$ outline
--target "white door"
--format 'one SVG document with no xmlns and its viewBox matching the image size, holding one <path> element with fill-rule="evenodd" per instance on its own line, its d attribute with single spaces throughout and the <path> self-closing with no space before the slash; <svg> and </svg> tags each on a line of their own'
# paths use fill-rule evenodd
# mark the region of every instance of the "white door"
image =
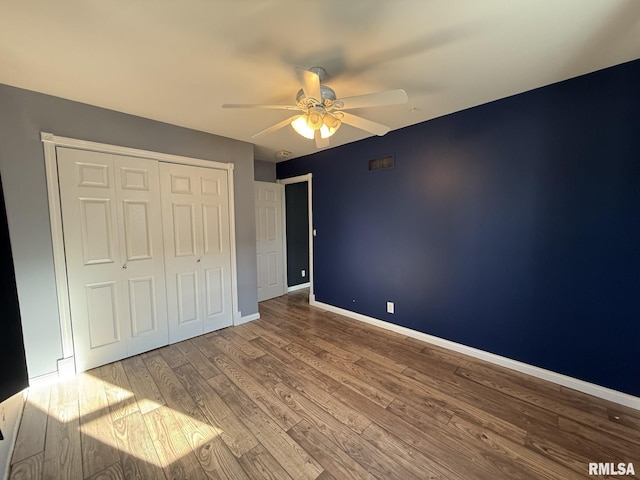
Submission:
<svg viewBox="0 0 640 480">
<path fill-rule="evenodd" d="M 76 369 L 82 371 L 167 344 L 168 340 L 163 263 L 163 249 L 159 191 L 158 164 L 154 161 L 58 147 L 57 152 L 63 224 Z"/>
<path fill-rule="evenodd" d="M 229 211 L 227 171 L 171 164 L 160 164 L 165 245 L 165 261 L 170 343 L 232 325 L 231 261 L 229 227 Z"/>
<path fill-rule="evenodd" d="M 257 251 L 258 291 L 258 302 L 286 294 L 284 239 L 283 216 L 282 218 L 284 190 L 283 185 L 265 182 L 255 182 L 256 247 Z"/>
<path fill-rule="evenodd" d="M 168 326 L 167 317 L 163 235 L 158 161 L 120 156 L 115 156 L 116 196 L 118 203 L 118 218 L 123 266 L 122 271 L 124 303 L 129 309 L 125 317 L 129 325 L 130 336 L 127 351 L 129 357 L 168 344 Z"/>
</svg>

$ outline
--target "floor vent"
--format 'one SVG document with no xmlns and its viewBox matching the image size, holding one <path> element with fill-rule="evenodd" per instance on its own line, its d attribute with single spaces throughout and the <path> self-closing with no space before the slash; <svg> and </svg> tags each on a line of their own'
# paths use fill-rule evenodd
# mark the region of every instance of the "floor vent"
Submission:
<svg viewBox="0 0 640 480">
<path fill-rule="evenodd" d="M 377 170 L 393 168 L 394 164 L 394 156 L 386 156 L 379 158 L 373 159 L 369 161 L 368 166 L 369 171 L 373 171 Z"/>
</svg>

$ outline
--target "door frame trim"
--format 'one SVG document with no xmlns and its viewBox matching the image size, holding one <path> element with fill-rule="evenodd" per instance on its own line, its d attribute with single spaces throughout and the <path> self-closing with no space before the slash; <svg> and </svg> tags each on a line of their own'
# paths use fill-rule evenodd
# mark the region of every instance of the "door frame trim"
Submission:
<svg viewBox="0 0 640 480">
<path fill-rule="evenodd" d="M 312 193 L 312 173 L 283 179 L 278 179 L 277 182 L 283 185 L 306 182 L 308 183 L 308 225 L 309 247 L 309 301 L 310 303 L 315 301 L 314 285 L 314 269 L 313 242 L 314 238 L 313 231 L 313 216 Z M 286 187 L 285 189 L 285 197 L 283 200 L 283 204 L 286 213 Z M 286 227 L 285 229 L 285 243 L 286 241 Z"/>
<path fill-rule="evenodd" d="M 224 170 L 227 172 L 228 190 L 232 295 L 232 314 L 234 325 L 242 318 L 238 308 L 238 291 L 235 226 L 234 184 L 233 179 L 234 164 L 150 151 L 59 136 L 45 132 L 40 132 L 44 150 L 46 177 L 55 277 L 63 355 L 64 359 L 73 358 L 74 354 L 66 262 L 64 246 L 56 147 L 66 147 L 97 152 L 149 159 L 167 163 L 172 163 Z"/>
</svg>

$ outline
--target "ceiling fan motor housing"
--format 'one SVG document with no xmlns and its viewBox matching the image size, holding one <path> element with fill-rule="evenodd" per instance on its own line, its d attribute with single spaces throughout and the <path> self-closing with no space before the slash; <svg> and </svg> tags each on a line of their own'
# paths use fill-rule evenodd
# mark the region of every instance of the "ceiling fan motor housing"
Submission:
<svg viewBox="0 0 640 480">
<path fill-rule="evenodd" d="M 334 102 L 337 98 L 335 93 L 333 89 L 326 85 L 320 85 L 321 98 L 315 100 L 319 100 L 323 105 L 325 100 L 330 100 L 328 101 Z M 303 102 L 308 99 L 305 96 L 303 89 L 300 89 L 296 95 L 296 102 L 298 103 Z"/>
</svg>

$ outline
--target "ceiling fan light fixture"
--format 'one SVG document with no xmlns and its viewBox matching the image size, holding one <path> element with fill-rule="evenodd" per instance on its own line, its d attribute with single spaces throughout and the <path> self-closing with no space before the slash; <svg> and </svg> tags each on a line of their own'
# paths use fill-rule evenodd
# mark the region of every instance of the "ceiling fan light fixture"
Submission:
<svg viewBox="0 0 640 480">
<path fill-rule="evenodd" d="M 337 130 L 337 128 L 330 128 L 325 125 L 322 125 L 321 129 L 320 127 L 321 138 L 325 139 L 331 137 Z"/>
<path fill-rule="evenodd" d="M 342 122 L 338 115 L 327 113 L 323 113 L 318 109 L 311 109 L 308 113 L 302 114 L 296 117 L 291 121 L 291 125 L 296 132 L 305 138 L 310 139 L 314 139 L 315 131 L 320 130 L 321 138 L 325 139 L 334 135 L 339 128 Z"/>
<path fill-rule="evenodd" d="M 296 117 L 291 121 L 291 125 L 297 133 L 305 138 L 310 139 L 314 139 L 314 130 L 308 126 L 308 118 L 307 114 L 303 114 Z"/>
<path fill-rule="evenodd" d="M 326 113 L 323 117 L 323 124 L 320 130 L 321 134 L 321 138 L 328 138 L 335 134 L 339 128 L 342 122 L 339 117 L 330 113 Z"/>
<path fill-rule="evenodd" d="M 307 126 L 313 130 L 318 130 L 322 127 L 323 123 L 323 113 L 320 109 L 312 108 L 307 113 Z"/>
<path fill-rule="evenodd" d="M 326 113 L 323 118 L 323 123 L 326 127 L 331 129 L 332 128 L 336 129 L 340 126 L 341 122 L 341 121 L 337 116 L 330 113 Z"/>
</svg>

